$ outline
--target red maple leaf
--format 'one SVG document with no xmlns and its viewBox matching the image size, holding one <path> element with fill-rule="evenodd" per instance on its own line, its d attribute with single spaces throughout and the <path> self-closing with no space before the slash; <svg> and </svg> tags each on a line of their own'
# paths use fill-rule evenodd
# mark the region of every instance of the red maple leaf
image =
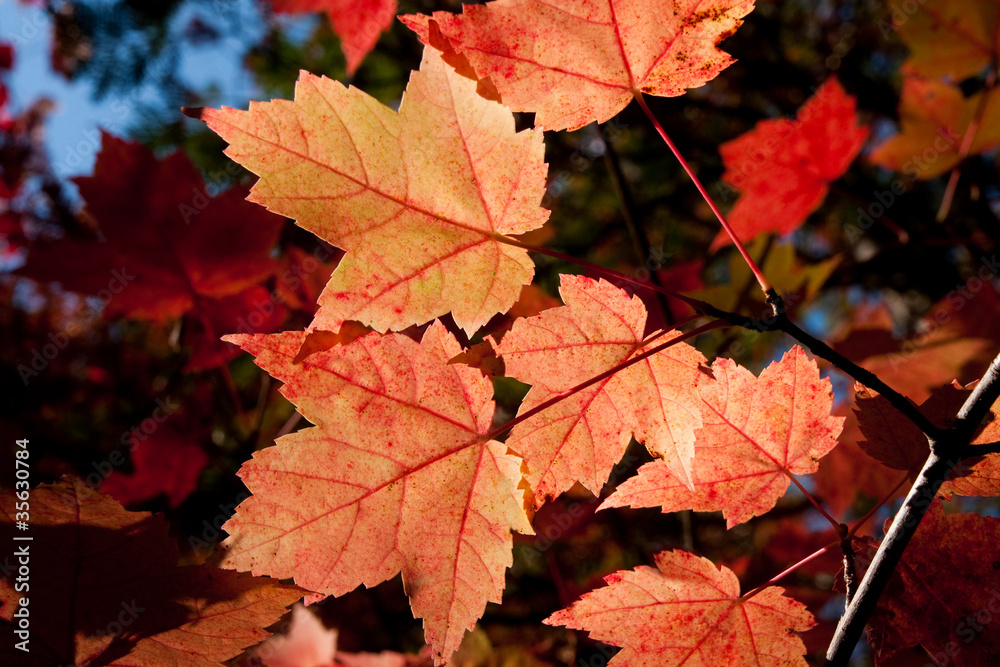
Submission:
<svg viewBox="0 0 1000 667">
<path fill-rule="evenodd" d="M 719 147 L 726 169 L 722 179 L 743 193 L 726 217 L 744 242 L 764 231 L 787 233 L 797 228 L 821 205 L 827 194 L 829 184 L 843 175 L 860 151 L 869 132 L 858 123 L 854 98 L 846 94 L 836 79 L 831 77 L 800 109 L 795 120 L 783 119 L 765 120 L 758 123 L 755 129 Z"/>
<path fill-rule="evenodd" d="M 208 462 L 208 457 L 197 441 L 197 432 L 189 428 L 180 429 L 170 424 L 160 424 L 155 432 L 148 436 L 133 433 L 129 443 L 134 470 L 130 475 L 115 470 L 106 478 L 100 488 L 101 492 L 111 496 L 123 504 L 139 503 L 165 493 L 171 507 L 177 507 L 196 489 L 201 472 Z"/>
<path fill-rule="evenodd" d="M 900 650 L 913 646 L 921 646 L 940 663 L 965 667 L 984 667 L 995 664 L 1000 651 L 1000 635 L 994 628 L 1000 608 L 1000 519 L 967 513 L 945 514 L 940 500 L 935 500 L 921 521 L 870 620 L 868 638 L 879 666 Z"/>
<path fill-rule="evenodd" d="M 247 202 L 237 187 L 214 198 L 207 197 L 205 184 L 190 160 L 180 151 L 160 161 L 142 144 L 124 141 L 104 132 L 93 176 L 75 179 L 90 216 L 96 221 L 101 240 L 61 239 L 44 246 L 33 246 L 22 273 L 36 280 L 61 283 L 66 290 L 99 297 L 105 304 L 105 317 L 121 316 L 160 322 L 193 311 L 202 299 L 217 299 L 232 296 L 270 277 L 278 266 L 270 256 L 285 221 Z"/>
<path fill-rule="evenodd" d="M 276 12 L 287 13 L 312 12 L 325 11 L 328 15 L 334 31 L 341 40 L 342 49 L 346 58 L 348 74 L 354 74 L 366 55 L 373 50 L 381 33 L 389 29 L 397 10 L 397 0 L 269 0 Z"/>
<path fill-rule="evenodd" d="M 856 410 L 861 428 L 866 440 L 859 442 L 864 451 L 890 468 L 907 471 L 914 480 L 931 453 L 927 438 L 917 426 L 891 405 L 887 399 L 863 387 L 856 386 Z M 1000 454 L 989 454 L 968 461 L 956 467 L 950 478 L 943 483 L 938 493 L 948 499 L 954 494 L 969 496 L 1000 496 Z M 954 382 L 936 390 L 920 407 L 920 411 L 933 423 L 943 428 L 949 427 L 977 383 L 966 386 Z M 986 444 L 1000 440 L 1000 400 L 988 414 L 989 421 L 971 441 L 971 445 Z"/>
</svg>

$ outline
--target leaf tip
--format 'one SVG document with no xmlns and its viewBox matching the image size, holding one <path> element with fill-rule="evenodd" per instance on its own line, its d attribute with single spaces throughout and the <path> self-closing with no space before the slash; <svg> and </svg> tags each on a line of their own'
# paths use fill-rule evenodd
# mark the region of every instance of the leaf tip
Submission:
<svg viewBox="0 0 1000 667">
<path fill-rule="evenodd" d="M 198 120 L 202 120 L 204 109 L 204 107 L 181 107 L 180 109 L 183 114 L 188 117 Z"/>
</svg>

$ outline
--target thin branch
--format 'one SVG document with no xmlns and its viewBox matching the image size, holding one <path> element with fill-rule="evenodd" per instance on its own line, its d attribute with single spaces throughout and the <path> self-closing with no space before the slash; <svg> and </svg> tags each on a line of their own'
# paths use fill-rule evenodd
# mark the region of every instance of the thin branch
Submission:
<svg viewBox="0 0 1000 667">
<path fill-rule="evenodd" d="M 839 623 L 827 653 L 826 667 L 845 667 L 883 591 L 900 560 L 919 523 L 944 480 L 955 464 L 941 458 L 932 453 L 928 458 L 915 483 L 893 521 L 890 528 Z"/>
<path fill-rule="evenodd" d="M 883 590 L 901 559 L 921 520 L 948 475 L 961 463 L 962 457 L 945 458 L 943 452 L 965 452 L 974 433 L 989 409 L 1000 395 L 1000 355 L 998 355 L 978 385 L 962 406 L 954 426 L 943 433 L 941 438 L 929 438 L 931 452 L 867 571 L 854 598 L 841 619 L 827 653 L 827 667 L 838 667 L 846 665 Z"/>
<path fill-rule="evenodd" d="M 703 325 L 620 363 L 614 367 L 575 386 L 570 389 L 560 393 L 509 421 L 493 429 L 481 438 L 485 440 L 495 439 L 512 428 L 564 399 L 613 375 L 620 371 L 683 341 L 693 338 L 705 332 L 719 327 L 721 323 L 716 321 Z"/>
<path fill-rule="evenodd" d="M 843 558 L 844 576 L 843 574 L 846 591 L 845 600 L 845 610 L 850 604 L 857 592 L 856 555 L 853 549 L 852 539 L 846 536 L 840 543 Z"/>
<path fill-rule="evenodd" d="M 701 301 L 696 307 L 700 312 L 727 321 L 732 324 L 760 331 L 782 331 L 805 346 L 815 355 L 824 359 L 866 386 L 879 392 L 898 410 L 912 421 L 928 436 L 938 437 L 944 432 L 928 420 L 908 399 L 881 380 L 870 371 L 854 363 L 822 341 L 807 333 L 789 319 L 781 297 L 772 290 L 768 293 L 767 300 L 773 309 L 773 316 L 766 318 L 752 318 L 723 311 Z"/>
<path fill-rule="evenodd" d="M 771 317 L 754 318 L 723 310 L 704 301 L 667 290 L 605 267 L 561 253 L 521 242 L 501 235 L 492 235 L 497 241 L 516 247 L 558 258 L 578 265 L 614 279 L 657 291 L 688 304 L 699 313 L 719 319 L 734 325 L 758 331 L 783 331 L 810 350 L 815 355 L 828 361 L 864 385 L 879 392 L 898 410 L 912 421 L 928 436 L 938 437 L 944 432 L 933 424 L 905 397 L 869 371 L 849 360 L 822 341 L 807 333 L 789 319 L 781 297 L 772 289 L 766 293 L 766 299 L 775 314 Z"/>
<path fill-rule="evenodd" d="M 821 341 L 803 330 L 786 316 L 778 316 L 776 328 L 786 333 L 809 348 L 816 355 L 828 361 L 867 387 L 876 390 L 882 395 L 898 410 L 912 421 L 927 436 L 937 438 L 943 434 L 942 430 L 927 419 L 911 401 L 889 386 L 870 371 L 856 364 Z"/>
<path fill-rule="evenodd" d="M 786 467 L 781 470 L 790 478 L 793 483 L 799 490 L 832 526 L 836 530 L 841 531 L 846 535 L 847 527 L 837 521 L 822 507 L 816 499 L 798 480 Z"/>
<path fill-rule="evenodd" d="M 1000 354 L 993 361 L 958 413 L 956 421 L 952 428 L 956 433 L 958 438 L 963 439 L 962 449 L 970 448 L 969 441 L 1000 395 Z"/>
<path fill-rule="evenodd" d="M 965 451 L 965 458 L 1000 453 L 1000 441 L 996 441 L 991 443 L 972 445 L 971 443 Z"/>
</svg>

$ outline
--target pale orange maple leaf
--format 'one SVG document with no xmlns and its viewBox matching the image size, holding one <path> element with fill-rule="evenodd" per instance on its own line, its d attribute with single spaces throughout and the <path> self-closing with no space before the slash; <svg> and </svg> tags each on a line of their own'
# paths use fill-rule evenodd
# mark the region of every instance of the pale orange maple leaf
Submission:
<svg viewBox="0 0 1000 667">
<path fill-rule="evenodd" d="M 694 449 L 694 430 L 701 425 L 701 402 L 694 387 L 703 374 L 699 369 L 706 359 L 689 344 L 681 342 L 629 367 L 561 401 L 514 427 L 506 444 L 526 460 L 528 481 L 540 502 L 556 496 L 578 481 L 597 495 L 634 434 L 681 479 L 689 483 Z M 642 301 L 605 281 L 562 274 L 560 292 L 566 305 L 517 321 L 496 350 L 502 355 L 509 375 L 533 386 L 520 407 L 521 414 L 589 379 L 598 376 L 668 338 L 646 345 L 644 334 L 647 313 Z"/>
<path fill-rule="evenodd" d="M 373 334 L 315 353 L 295 363 L 305 332 L 226 337 L 257 357 L 257 364 L 285 384 L 281 392 L 316 426 L 282 437 L 275 446 L 256 452 L 238 473 L 253 494 L 237 508 L 235 516 L 223 526 L 231 535 L 225 542 L 225 567 L 294 579 L 299 585 L 325 595 L 343 595 L 359 585 L 373 586 L 401 573 L 415 616 L 424 618 L 425 638 L 442 665 L 481 615 L 488 601 L 500 602 L 506 569 L 512 562 L 512 530 L 531 534 L 523 491 L 518 488 L 521 462 L 502 443 L 484 439 L 493 417 L 492 385 L 476 368 L 446 363 L 462 349 L 441 323 L 432 324 L 420 343 L 400 334 Z"/>
<path fill-rule="evenodd" d="M 325 626 L 320 618 L 309 608 L 297 603 L 293 608 L 291 619 L 287 632 L 270 637 L 253 651 L 266 667 L 406 667 L 407 659 L 405 655 L 393 652 L 371 653 L 346 653 L 337 651 L 338 631 Z"/>
<path fill-rule="evenodd" d="M 678 96 L 711 80 L 736 60 L 716 47 L 734 32 L 754 6 L 754 0 L 569 0 L 556 4 L 526 0 L 499 0 L 481 5 L 464 5 L 464 14 L 402 15 L 401 20 L 418 34 L 422 42 L 456 54 L 474 70 L 476 78 L 494 83 L 504 103 L 516 111 L 536 112 L 536 127 L 552 130 L 576 129 L 593 121 L 605 122 L 625 108 L 637 92 L 660 96 Z"/>
<path fill-rule="evenodd" d="M 833 396 L 830 381 L 819 377 L 818 366 L 796 345 L 780 361 L 772 363 L 757 377 L 728 359 L 718 359 L 711 367 L 716 380 L 701 381 L 703 428 L 696 432 L 695 454 L 692 475 L 695 490 L 691 490 L 660 460 L 641 466 L 637 475 L 624 482 L 600 507 L 661 507 L 664 512 L 692 509 L 699 511 L 722 511 L 729 528 L 769 511 L 786 490 L 793 475 L 808 474 L 817 471 L 817 461 L 836 446 L 844 418 L 831 415 Z"/>
<path fill-rule="evenodd" d="M 544 192 L 546 169 L 541 131 L 515 132 L 513 114 L 502 105 L 482 99 L 475 93 L 475 84 L 453 72 L 433 49 L 426 49 L 420 71 L 413 73 L 397 114 L 356 88 L 303 72 L 297 85 L 295 102 L 250 103 L 249 111 L 205 109 L 201 117 L 230 144 L 226 154 L 260 176 L 249 199 L 296 220 L 298 224 L 347 252 L 319 299 L 320 308 L 311 326 L 336 331 L 344 320 L 358 320 L 380 331 L 403 329 L 451 312 L 456 323 L 471 334 L 496 314 L 510 309 L 533 276 L 534 266 L 526 250 L 499 242 L 497 236 L 522 233 L 541 227 L 550 213 L 539 205 Z"/>
<path fill-rule="evenodd" d="M 726 567 L 716 568 L 711 561 L 682 551 L 664 551 L 656 555 L 657 568 L 642 566 L 630 571 L 618 571 L 604 578 L 608 585 L 588 593 L 569 607 L 550 616 L 544 623 L 586 630 L 591 638 L 624 648 L 609 662 L 609 667 L 671 667 L 681 665 L 726 665 L 732 667 L 771 667 L 806 664 L 804 643 L 793 633 L 806 631 L 816 624 L 804 605 L 785 596 L 781 587 L 768 587 L 746 600 L 740 598 L 740 586 L 735 574 Z"/>
</svg>

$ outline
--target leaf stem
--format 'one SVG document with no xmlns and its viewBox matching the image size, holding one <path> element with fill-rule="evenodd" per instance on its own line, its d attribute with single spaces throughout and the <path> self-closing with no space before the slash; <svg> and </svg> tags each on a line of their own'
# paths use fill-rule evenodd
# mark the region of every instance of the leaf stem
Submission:
<svg viewBox="0 0 1000 667">
<path fill-rule="evenodd" d="M 755 276 L 762 290 L 765 294 L 773 288 L 763 273 L 753 260 L 741 241 L 690 166 L 651 111 L 645 101 L 641 92 L 636 90 L 634 96 L 648 118 L 676 158 L 733 242 Z"/>
<path fill-rule="evenodd" d="M 988 102 L 988 98 L 996 83 L 996 65 L 990 68 L 981 98 L 968 125 L 958 155 L 958 162 L 952 170 L 949 179 L 940 207 L 936 216 L 936 222 L 942 222 L 947 218 L 959 180 L 961 172 L 961 164 L 969 155 L 973 141 L 979 130 Z"/>
<path fill-rule="evenodd" d="M 740 600 L 745 602 L 757 594 L 776 583 L 789 574 L 832 549 L 840 545 L 841 541 L 837 540 L 830 543 L 776 575 L 763 584 L 753 589 L 740 597 Z"/>
<path fill-rule="evenodd" d="M 806 488 L 796 479 L 795 475 L 790 472 L 785 468 L 781 469 L 791 480 L 811 503 L 831 524 L 834 529 L 840 531 L 842 524 L 836 520 L 826 511 Z"/>
<path fill-rule="evenodd" d="M 494 233 L 491 238 L 501 243 L 533 252 L 578 265 L 593 272 L 614 280 L 653 290 L 664 295 L 677 299 L 691 305 L 697 310 L 697 304 L 704 303 L 697 300 L 650 283 L 589 261 L 546 248 L 522 242 L 514 238 Z"/>
<path fill-rule="evenodd" d="M 847 535 L 848 538 L 853 537 L 858 530 L 884 505 L 890 500 L 909 478 L 909 474 L 907 472 L 887 495 L 875 506 L 851 527 Z"/>
<path fill-rule="evenodd" d="M 482 437 L 486 440 L 494 439 L 521 423 L 566 398 L 613 375 L 618 372 L 683 341 L 693 338 L 705 332 L 726 325 L 718 321 L 714 321 L 694 329 L 618 364 L 614 367 L 571 388 L 554 396 L 511 420 L 493 429 Z"/>
</svg>

